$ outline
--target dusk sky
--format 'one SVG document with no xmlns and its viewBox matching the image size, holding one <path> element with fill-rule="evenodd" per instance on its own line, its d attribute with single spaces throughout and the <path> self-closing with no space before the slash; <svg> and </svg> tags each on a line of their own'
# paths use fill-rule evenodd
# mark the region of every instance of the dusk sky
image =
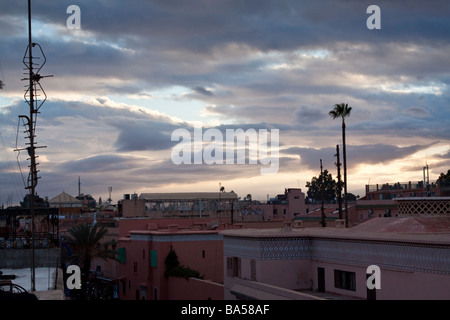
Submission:
<svg viewBox="0 0 450 320">
<path fill-rule="evenodd" d="M 37 149 L 40 179 L 36 189 L 39 196 L 51 198 L 64 191 L 74 196 L 78 195 L 78 177 L 81 177 L 81 192 L 106 200 L 111 186 L 113 204 L 126 193 L 158 192 L 219 191 L 220 185 L 242 197 L 250 193 L 254 199 L 266 200 L 267 195 L 274 197 L 286 188 L 300 188 L 306 192 L 305 183 L 320 174 L 320 158 L 325 168 L 336 178 L 336 144 L 342 148 L 341 123 L 327 115 L 336 103 L 347 103 L 353 109 L 347 123 L 348 191 L 363 197 L 365 184 L 422 180 L 422 167 L 429 164 L 431 182 L 450 168 L 450 2 L 446 0 L 371 1 L 351 0 L 276 0 L 271 1 L 239 0 L 162 0 L 158 1 L 130 0 L 32 0 L 33 40 L 43 48 L 48 61 L 39 74 L 54 76 L 39 81 L 49 97 L 40 110 L 36 130 L 36 143 L 47 148 Z M 27 1 L 0 1 L 0 79 L 6 84 L 0 93 L 0 203 L 19 202 L 27 192 L 23 187 L 29 173 L 26 152 L 15 153 L 19 116 L 29 112 L 23 97 L 25 85 L 22 60 L 28 43 Z M 219 130 L 225 135 L 227 129 L 279 129 L 279 171 L 272 175 L 261 175 L 262 164 L 174 164 L 170 155 L 177 142 L 170 139 L 175 129 L 186 129 L 192 133 L 195 125 Z M 365 11 L 373 3 L 381 9 L 381 29 L 368 29 L 366 23 L 371 14 Z M 81 29 L 69 29 L 66 22 L 71 15 L 65 11 L 72 4 L 80 7 Z M 20 126 L 17 147 L 24 148 L 24 127 Z M 17 162 L 18 155 L 23 179 Z"/>
</svg>

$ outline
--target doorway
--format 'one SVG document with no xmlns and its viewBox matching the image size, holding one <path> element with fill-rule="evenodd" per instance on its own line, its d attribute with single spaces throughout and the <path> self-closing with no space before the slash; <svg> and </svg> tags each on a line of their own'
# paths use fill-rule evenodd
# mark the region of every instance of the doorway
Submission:
<svg viewBox="0 0 450 320">
<path fill-rule="evenodd" d="M 318 270 L 318 291 L 321 292 L 325 292 L 325 269 L 321 267 L 318 267 L 317 272 Z"/>
</svg>

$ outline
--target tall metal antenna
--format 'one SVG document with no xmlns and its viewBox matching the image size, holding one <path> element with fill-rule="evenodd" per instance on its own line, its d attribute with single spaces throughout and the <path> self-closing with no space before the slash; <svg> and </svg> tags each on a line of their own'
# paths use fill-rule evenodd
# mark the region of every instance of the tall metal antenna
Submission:
<svg viewBox="0 0 450 320">
<path fill-rule="evenodd" d="M 26 120 L 25 124 L 28 142 L 29 147 L 22 149 L 18 149 L 15 151 L 27 150 L 30 162 L 30 170 L 26 188 L 30 193 L 30 214 L 32 218 L 32 238 L 31 245 L 32 249 L 31 266 L 31 291 L 35 291 L 35 241 L 35 189 L 39 178 L 38 173 L 36 159 L 37 157 L 35 152 L 36 148 L 43 148 L 35 146 L 35 134 L 37 115 L 41 106 L 45 102 L 47 97 L 42 87 L 39 82 L 42 78 L 52 76 L 41 76 L 39 73 L 46 61 L 45 56 L 39 44 L 32 42 L 31 23 L 31 0 L 28 0 L 28 28 L 29 42 L 23 58 L 23 62 L 26 67 L 28 78 L 21 79 L 29 81 L 25 91 L 24 98 L 29 106 L 29 116 L 23 115 L 18 116 Z M 34 57 L 32 49 L 37 46 L 39 48 L 41 56 Z M 34 63 L 32 59 L 40 59 L 43 58 L 42 63 Z M 43 99 L 39 99 L 39 91 L 42 93 Z"/>
</svg>

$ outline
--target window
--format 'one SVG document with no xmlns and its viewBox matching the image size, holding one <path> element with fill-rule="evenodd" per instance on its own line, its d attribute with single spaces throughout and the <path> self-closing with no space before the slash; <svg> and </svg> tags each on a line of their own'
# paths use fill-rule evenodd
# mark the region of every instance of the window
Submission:
<svg viewBox="0 0 450 320">
<path fill-rule="evenodd" d="M 347 290 L 356 291 L 356 275 L 354 272 L 350 272 L 338 270 L 334 270 L 334 277 L 335 287 L 338 288 Z"/>
<path fill-rule="evenodd" d="M 126 249 L 124 248 L 117 248 L 117 254 L 118 254 L 117 258 L 120 263 L 125 263 L 126 261 Z"/>
<path fill-rule="evenodd" d="M 137 262 L 134 262 L 133 265 L 133 272 L 136 273 L 137 273 Z"/>
<path fill-rule="evenodd" d="M 251 280 L 257 281 L 256 280 L 256 261 L 252 259 L 250 262 L 251 276 Z"/>
<path fill-rule="evenodd" d="M 146 300 L 147 296 L 147 288 L 145 287 L 140 287 L 140 290 L 141 300 Z"/>
<path fill-rule="evenodd" d="M 151 250 L 150 253 L 150 266 L 153 267 L 157 267 L 157 251 L 155 250 Z"/>
<path fill-rule="evenodd" d="M 142 254 L 144 260 L 145 258 L 145 249 L 143 249 Z"/>
<path fill-rule="evenodd" d="M 122 280 L 120 280 L 122 287 L 122 294 L 125 295 L 126 295 L 126 281 Z"/>
<path fill-rule="evenodd" d="M 227 260 L 227 276 L 232 277 L 240 277 L 241 270 L 241 259 L 236 257 L 228 257 Z"/>
<path fill-rule="evenodd" d="M 202 258 L 205 258 L 205 250 L 202 250 Z"/>
</svg>

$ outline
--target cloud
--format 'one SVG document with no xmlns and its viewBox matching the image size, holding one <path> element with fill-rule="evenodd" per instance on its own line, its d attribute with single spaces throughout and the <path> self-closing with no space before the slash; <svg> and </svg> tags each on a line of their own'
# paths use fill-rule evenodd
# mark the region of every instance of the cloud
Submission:
<svg viewBox="0 0 450 320">
<path fill-rule="evenodd" d="M 195 87 L 193 90 L 198 93 L 206 96 L 213 96 L 213 92 L 209 90 L 204 88 L 205 87 Z"/>
<path fill-rule="evenodd" d="M 424 150 L 438 143 L 438 141 L 424 145 L 413 145 L 405 147 L 400 147 L 392 145 L 381 144 L 365 145 L 347 145 L 347 164 L 349 168 L 354 168 L 363 164 L 384 164 L 408 157 L 419 151 Z M 315 170 L 320 167 L 320 159 L 322 159 L 324 168 L 333 169 L 337 160 L 336 156 L 336 148 L 322 148 L 318 149 L 312 148 L 306 148 L 293 147 L 280 150 L 280 152 L 291 155 L 298 155 L 300 158 L 300 164 L 308 169 Z M 343 162 L 342 146 L 340 146 L 340 161 Z"/>
<path fill-rule="evenodd" d="M 173 147 L 175 143 L 171 141 L 171 135 L 172 131 L 180 127 L 168 123 L 152 121 L 141 121 L 136 120 L 132 121 L 127 121 L 118 127 L 120 132 L 115 144 L 115 146 L 119 152 L 151 150 L 164 150 Z"/>
<path fill-rule="evenodd" d="M 435 157 L 434 144 L 439 139 L 443 145 L 450 140 L 450 75 L 446 66 L 450 65 L 448 36 L 450 4 L 447 0 L 427 2 L 412 0 L 407 3 L 383 0 L 377 2 L 382 11 L 382 29 L 373 31 L 366 29 L 367 4 L 357 1 L 306 1 L 287 0 L 259 2 L 218 0 L 211 3 L 201 0 L 181 1 L 95 1 L 79 0 L 82 31 L 66 29 L 67 9 L 71 1 L 52 1 L 33 3 L 33 40 L 41 44 L 47 57 L 47 63 L 41 73 L 55 75 L 40 82 L 49 96 L 38 117 L 37 136 L 39 143 L 48 147 L 39 151 L 43 179 L 39 186 L 55 192 L 84 171 L 89 172 L 83 181 L 100 192 L 112 181 L 121 181 L 126 189 L 138 184 L 162 187 L 175 183 L 242 177 L 249 179 L 260 173 L 255 166 L 201 166 L 175 167 L 169 162 L 169 151 L 175 142 L 170 141 L 171 132 L 177 128 L 192 130 L 192 120 L 200 121 L 218 130 L 278 128 L 284 153 L 280 158 L 280 174 L 297 175 L 299 160 L 302 168 L 317 170 L 321 158 L 329 169 L 334 166 L 335 145 L 341 141 L 340 122 L 331 120 L 327 113 L 335 103 L 348 102 L 353 109 L 347 123 L 349 165 L 354 167 L 361 163 L 375 165 L 409 159 L 415 164 L 414 153 L 422 151 L 445 167 L 446 153 Z M 3 31 L 0 37 L 0 77 L 7 84 L 0 100 L 0 130 L 9 148 L 14 147 L 18 115 L 28 112 L 23 100 L 22 59 L 27 43 L 26 4 L 0 0 L 0 26 Z M 0 174 L 11 177 L 1 153 Z M 179 88 L 175 95 L 164 95 L 170 88 Z M 153 175 L 156 180 L 146 178 Z"/>
<path fill-rule="evenodd" d="M 297 109 L 294 116 L 295 116 L 295 122 L 298 123 L 305 125 L 306 124 L 310 124 L 315 123 L 324 119 L 328 117 L 328 116 L 324 111 L 319 109 L 320 108 L 314 108 L 303 106 Z"/>
<path fill-rule="evenodd" d="M 404 111 L 404 114 L 410 115 L 419 118 L 427 118 L 431 116 L 431 113 L 426 109 L 422 107 L 410 107 Z"/>
</svg>

